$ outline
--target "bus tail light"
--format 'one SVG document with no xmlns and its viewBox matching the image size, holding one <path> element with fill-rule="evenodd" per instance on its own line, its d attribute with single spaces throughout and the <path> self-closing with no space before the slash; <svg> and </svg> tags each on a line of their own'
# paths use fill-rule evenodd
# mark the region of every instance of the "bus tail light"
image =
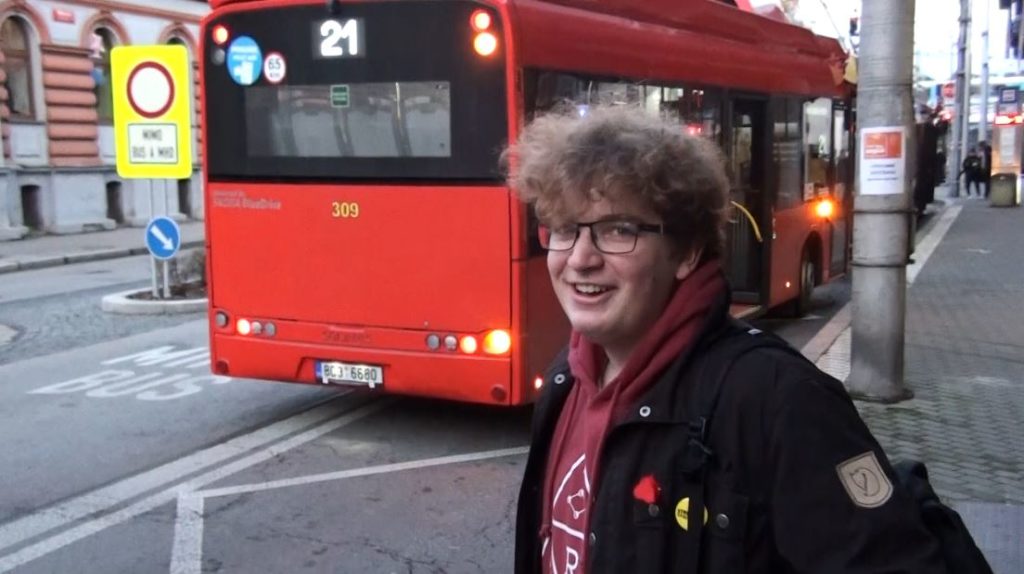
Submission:
<svg viewBox="0 0 1024 574">
<path fill-rule="evenodd" d="M 212 38 L 215 44 L 219 46 L 225 44 L 229 38 L 230 35 L 227 27 L 221 24 L 219 24 L 213 27 L 212 34 Z"/>
<path fill-rule="evenodd" d="M 483 349 L 485 353 L 493 355 L 499 355 L 507 353 L 511 347 L 511 336 L 507 331 L 501 330 L 491 330 L 485 337 L 483 343 Z"/>
<path fill-rule="evenodd" d="M 491 27 L 492 21 L 491 15 L 486 10 L 475 10 L 471 16 L 470 22 L 473 29 L 478 32 L 482 32 L 487 30 Z"/>
<path fill-rule="evenodd" d="M 246 319 L 238 319 L 236 323 L 236 332 L 241 335 L 245 336 L 249 335 L 252 331 L 252 324 Z"/>
<path fill-rule="evenodd" d="M 823 219 L 828 219 L 832 217 L 835 211 L 835 206 L 832 200 L 828 199 L 821 199 L 815 207 L 815 212 L 817 216 Z"/>
<path fill-rule="evenodd" d="M 543 378 L 541 376 L 537 376 L 534 380 L 534 388 L 539 391 L 542 387 L 544 382 Z"/>
<path fill-rule="evenodd" d="M 498 45 L 497 37 L 492 33 L 488 31 L 483 31 L 476 34 L 473 46 L 475 51 L 481 56 L 488 57 L 492 55 L 496 52 Z"/>
<path fill-rule="evenodd" d="M 218 328 L 223 328 L 227 327 L 230 321 L 229 317 L 227 313 L 223 311 L 217 311 L 215 314 L 215 323 Z"/>
<path fill-rule="evenodd" d="M 475 337 L 471 336 L 463 336 L 459 343 L 459 347 L 462 352 L 468 354 L 473 354 L 477 351 L 478 347 L 478 343 Z"/>
</svg>

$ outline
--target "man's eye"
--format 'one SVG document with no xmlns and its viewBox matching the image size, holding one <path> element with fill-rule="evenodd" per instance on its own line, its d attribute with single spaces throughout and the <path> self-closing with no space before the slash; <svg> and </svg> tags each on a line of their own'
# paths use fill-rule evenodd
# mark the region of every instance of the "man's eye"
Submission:
<svg viewBox="0 0 1024 574">
<path fill-rule="evenodd" d="M 617 222 L 608 226 L 605 233 L 611 236 L 624 237 L 633 237 L 637 235 L 638 231 L 634 224 L 623 222 Z"/>
<path fill-rule="evenodd" d="M 576 232 L 576 226 L 564 226 L 556 227 L 551 229 L 551 233 L 556 236 L 565 237 L 575 236 Z"/>
</svg>

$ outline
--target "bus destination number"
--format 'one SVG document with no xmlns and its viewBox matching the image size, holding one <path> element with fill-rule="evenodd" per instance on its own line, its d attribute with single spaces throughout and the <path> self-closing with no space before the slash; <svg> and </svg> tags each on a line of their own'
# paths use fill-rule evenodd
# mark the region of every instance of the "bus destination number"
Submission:
<svg viewBox="0 0 1024 574">
<path fill-rule="evenodd" d="M 314 23 L 313 35 L 314 41 L 314 56 L 320 58 L 355 58 L 364 56 L 363 20 L 359 19 L 349 19 L 342 21 L 331 19 Z"/>
<path fill-rule="evenodd" d="M 332 202 L 332 217 L 337 218 L 358 218 L 360 214 L 359 204 L 355 202 Z"/>
</svg>

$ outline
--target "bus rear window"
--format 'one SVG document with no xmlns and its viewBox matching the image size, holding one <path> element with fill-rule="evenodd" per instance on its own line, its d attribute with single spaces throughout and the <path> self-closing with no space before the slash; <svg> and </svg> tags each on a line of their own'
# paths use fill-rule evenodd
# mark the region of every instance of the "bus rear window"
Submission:
<svg viewBox="0 0 1024 574">
<path fill-rule="evenodd" d="M 451 98 L 449 82 L 390 82 L 300 86 L 260 87 L 249 90 L 245 100 L 248 155 L 256 157 L 287 157 L 442 158 L 451 156 Z"/>
<path fill-rule="evenodd" d="M 308 5 L 291 2 L 265 6 L 258 2 L 219 14 L 205 23 L 203 69 L 204 168 L 210 181 L 384 182 L 429 181 L 491 183 L 503 181 L 498 159 L 508 140 L 509 115 L 505 52 L 502 46 L 489 58 L 475 52 L 471 16 L 484 9 L 492 16 L 491 32 L 499 39 L 504 37 L 498 12 L 471 0 L 361 2 L 345 2 L 342 14 L 332 16 L 320 2 Z M 210 35 L 219 25 L 230 32 L 230 38 L 219 46 Z"/>
</svg>

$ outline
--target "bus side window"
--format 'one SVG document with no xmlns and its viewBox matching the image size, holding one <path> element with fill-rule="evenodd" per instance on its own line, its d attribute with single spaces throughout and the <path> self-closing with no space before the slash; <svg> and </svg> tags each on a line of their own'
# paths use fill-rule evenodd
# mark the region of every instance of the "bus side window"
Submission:
<svg viewBox="0 0 1024 574">
<path fill-rule="evenodd" d="M 829 184 L 832 159 L 832 125 L 832 101 L 827 98 L 821 98 L 804 104 L 804 146 L 806 157 L 806 165 L 804 195 L 804 201 L 811 201 L 821 192 L 828 189 Z"/>
<path fill-rule="evenodd" d="M 528 122 L 538 114 L 548 112 L 565 112 L 582 101 L 581 95 L 583 91 L 581 79 L 567 74 L 529 69 L 524 71 L 524 99 L 525 115 Z"/>
<path fill-rule="evenodd" d="M 775 177 L 775 207 L 779 210 L 785 210 L 801 204 L 803 199 L 802 185 L 801 152 L 802 135 L 800 131 L 800 123 L 801 103 L 785 98 L 779 98 L 772 101 L 771 110 L 773 129 L 772 146 Z"/>
</svg>

